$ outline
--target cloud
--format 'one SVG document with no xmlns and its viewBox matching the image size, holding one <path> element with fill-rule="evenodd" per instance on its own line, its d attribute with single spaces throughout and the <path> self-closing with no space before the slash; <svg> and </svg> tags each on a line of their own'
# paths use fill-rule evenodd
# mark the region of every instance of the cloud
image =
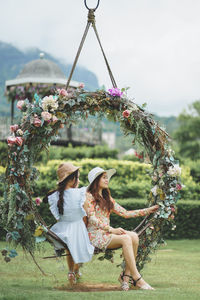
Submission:
<svg viewBox="0 0 200 300">
<path fill-rule="evenodd" d="M 149 110 L 162 115 L 178 114 L 188 104 L 200 97 L 199 73 L 200 67 L 200 21 L 199 17 L 200 5 L 199 0 L 151 0 L 117 0 L 101 0 L 100 5 L 96 13 L 96 22 L 101 40 L 112 70 L 119 87 L 130 86 L 130 96 L 134 97 L 137 103 L 147 102 Z M 6 0 L 0 2 L 1 15 L 0 40 L 11 43 L 23 49 L 29 47 L 38 47 L 68 62 L 72 62 L 78 48 L 87 21 L 87 11 L 82 0 L 71 1 L 67 0 L 47 1 Z M 103 58 L 93 32 L 91 28 L 80 56 L 79 63 L 96 73 L 100 83 L 110 87 L 110 81 Z M 92 6 L 97 1 L 91 0 L 87 2 Z"/>
</svg>

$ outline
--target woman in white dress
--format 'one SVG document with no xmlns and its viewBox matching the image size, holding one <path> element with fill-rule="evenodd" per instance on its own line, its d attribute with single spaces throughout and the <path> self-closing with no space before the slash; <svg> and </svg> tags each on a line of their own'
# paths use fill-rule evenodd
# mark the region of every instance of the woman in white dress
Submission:
<svg viewBox="0 0 200 300">
<path fill-rule="evenodd" d="M 83 206 L 86 198 L 86 188 L 77 188 L 79 181 L 79 168 L 68 162 L 61 164 L 58 168 L 57 172 L 58 178 L 58 186 L 57 190 L 52 193 L 48 196 L 48 203 L 49 203 L 51 212 L 57 220 L 56 224 L 52 226 L 50 230 L 56 234 L 67 246 L 73 259 L 73 262 L 68 259 L 68 263 L 69 269 L 68 278 L 71 283 L 75 282 L 75 269 L 78 273 L 78 263 L 84 263 L 90 261 L 93 255 L 94 248 L 91 244 L 89 239 L 87 230 L 83 219 L 86 215 L 86 213 Z M 60 249 L 64 247 L 54 240 L 54 244 L 56 249 Z"/>
</svg>

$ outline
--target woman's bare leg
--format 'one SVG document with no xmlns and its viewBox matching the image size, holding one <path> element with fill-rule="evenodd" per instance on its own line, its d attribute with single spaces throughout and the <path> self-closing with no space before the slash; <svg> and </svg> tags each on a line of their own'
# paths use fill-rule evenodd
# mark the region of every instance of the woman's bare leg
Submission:
<svg viewBox="0 0 200 300">
<path fill-rule="evenodd" d="M 132 241 L 133 251 L 135 259 L 136 259 L 137 255 L 138 247 L 139 243 L 139 239 L 137 234 L 135 232 L 127 231 L 125 232 L 130 236 Z M 127 275 L 131 275 L 131 273 L 128 265 L 126 264 L 125 270 L 125 274 Z M 129 278 L 125 276 L 124 281 L 128 282 L 129 280 Z"/>
<path fill-rule="evenodd" d="M 73 272 L 74 268 L 74 262 L 72 257 L 69 251 L 67 250 L 66 249 L 66 254 L 67 254 L 66 258 L 69 272 Z"/>
<path fill-rule="evenodd" d="M 107 248 L 110 249 L 121 247 L 122 247 L 127 269 L 126 271 L 130 270 L 130 273 L 132 277 L 136 280 L 141 277 L 137 269 L 135 259 L 133 247 L 132 240 L 131 236 L 127 234 L 119 235 L 112 234 L 112 239 L 110 243 Z M 140 287 L 146 283 L 142 278 L 139 282 L 138 280 L 137 286 Z"/>
</svg>

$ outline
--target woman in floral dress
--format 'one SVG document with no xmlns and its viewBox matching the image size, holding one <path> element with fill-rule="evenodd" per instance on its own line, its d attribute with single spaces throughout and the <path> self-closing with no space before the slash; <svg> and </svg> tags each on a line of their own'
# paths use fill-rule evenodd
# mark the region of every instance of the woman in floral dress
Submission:
<svg viewBox="0 0 200 300">
<path fill-rule="evenodd" d="M 158 205 L 143 209 L 127 211 L 126 209 L 117 204 L 110 194 L 108 187 L 109 180 L 116 171 L 114 169 L 104 170 L 102 168 L 96 167 L 89 172 L 88 177 L 90 184 L 87 190 L 88 190 L 86 202 L 86 208 L 88 219 L 88 225 L 87 227 L 90 240 L 93 246 L 104 250 L 107 249 L 112 249 L 122 247 L 126 265 L 125 273 L 121 274 L 119 279 L 123 290 L 129 290 L 129 279 L 131 278 L 133 284 L 141 289 L 145 289 L 152 290 L 153 288 L 143 280 L 137 269 L 135 259 L 136 259 L 139 240 L 137 234 L 134 232 L 127 231 L 122 228 L 112 228 L 110 225 L 110 214 L 115 213 L 125 218 L 130 218 L 134 217 L 145 216 L 154 212 L 158 209 Z"/>
</svg>

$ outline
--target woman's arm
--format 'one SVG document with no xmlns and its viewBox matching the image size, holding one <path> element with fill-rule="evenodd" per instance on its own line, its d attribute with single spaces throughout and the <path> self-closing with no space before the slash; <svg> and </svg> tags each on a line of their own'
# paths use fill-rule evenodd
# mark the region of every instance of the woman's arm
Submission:
<svg viewBox="0 0 200 300">
<path fill-rule="evenodd" d="M 159 206 L 157 205 L 147 208 L 136 210 L 132 210 L 128 211 L 117 203 L 116 203 L 113 198 L 112 200 L 114 204 L 114 207 L 112 211 L 113 212 L 120 216 L 124 217 L 125 218 L 130 218 L 144 216 L 148 215 L 154 212 L 158 209 Z"/>
<path fill-rule="evenodd" d="M 92 195 L 91 196 L 88 192 L 86 195 L 86 200 L 84 204 L 84 208 L 87 214 L 89 223 L 93 225 L 98 228 L 108 232 L 113 228 L 111 227 L 96 217 L 95 208 L 95 207 Z"/>
</svg>

